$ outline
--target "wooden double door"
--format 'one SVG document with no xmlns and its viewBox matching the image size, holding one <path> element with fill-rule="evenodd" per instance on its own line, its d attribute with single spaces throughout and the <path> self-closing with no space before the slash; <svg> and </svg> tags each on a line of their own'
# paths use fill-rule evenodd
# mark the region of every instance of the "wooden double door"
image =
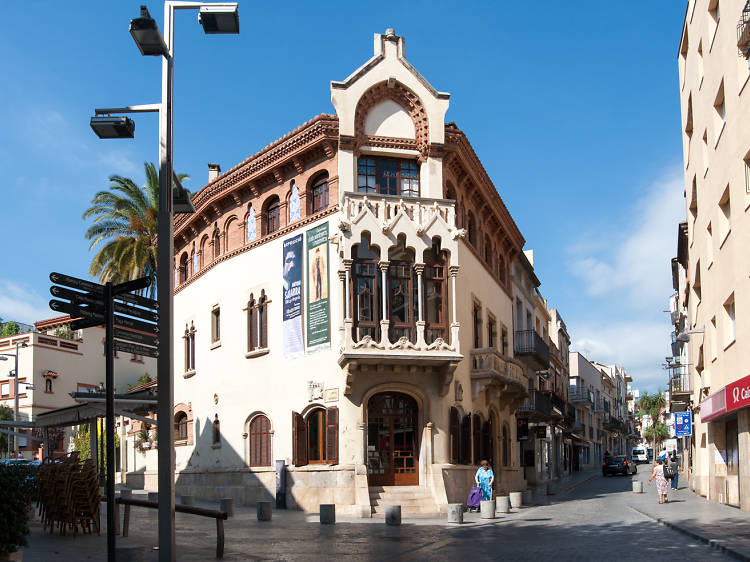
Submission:
<svg viewBox="0 0 750 562">
<path fill-rule="evenodd" d="M 370 399 L 367 406 L 368 418 L 367 448 L 368 484 L 378 486 L 405 485 L 419 485 L 418 468 L 419 442 L 418 437 L 418 406 L 413 398 L 405 394 L 394 392 L 375 394 Z"/>
</svg>

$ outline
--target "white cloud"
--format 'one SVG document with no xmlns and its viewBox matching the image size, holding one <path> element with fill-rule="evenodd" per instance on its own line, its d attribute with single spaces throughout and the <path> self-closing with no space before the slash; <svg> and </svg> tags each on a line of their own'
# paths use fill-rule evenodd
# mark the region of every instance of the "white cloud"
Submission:
<svg viewBox="0 0 750 562">
<path fill-rule="evenodd" d="M 631 305 L 642 307 L 662 306 L 670 290 L 670 259 L 675 255 L 677 223 L 684 219 L 683 180 L 681 170 L 671 170 L 660 179 L 652 184 L 645 194 L 626 215 L 626 220 L 618 222 L 625 232 L 610 229 L 596 234 L 602 244 L 596 244 L 579 241 L 569 250 L 574 256 L 569 265 L 572 273 L 581 278 L 589 295 L 594 297 L 627 298 Z"/>
<path fill-rule="evenodd" d="M 13 320 L 24 323 L 31 324 L 40 320 L 57 316 L 49 307 L 46 299 L 28 288 L 7 280 L 0 279 L 0 317 L 5 321 Z"/>
</svg>

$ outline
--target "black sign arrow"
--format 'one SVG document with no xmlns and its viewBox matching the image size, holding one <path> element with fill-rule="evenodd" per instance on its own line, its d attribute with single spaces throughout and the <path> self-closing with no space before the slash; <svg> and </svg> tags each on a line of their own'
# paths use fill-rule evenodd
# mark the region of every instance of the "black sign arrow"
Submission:
<svg viewBox="0 0 750 562">
<path fill-rule="evenodd" d="M 137 332 L 116 327 L 114 330 L 114 336 L 119 339 L 131 341 L 152 346 L 159 346 L 159 339 L 154 335 Z"/>
<path fill-rule="evenodd" d="M 70 287 L 77 289 L 99 294 L 103 294 L 104 288 L 102 285 L 81 279 L 55 272 L 52 272 L 49 277 L 53 283 Z"/>
<path fill-rule="evenodd" d="M 128 353 L 152 357 L 158 357 L 158 349 L 137 344 L 118 340 L 114 340 L 114 345 L 115 349 Z"/>
<path fill-rule="evenodd" d="M 159 304 L 157 300 L 152 299 L 129 293 L 125 293 L 116 295 L 116 299 L 146 308 L 158 310 Z"/>
<path fill-rule="evenodd" d="M 143 277 L 141 278 L 125 282 L 119 284 L 113 285 L 112 289 L 114 295 L 118 295 L 124 293 L 128 293 L 139 290 L 149 287 L 151 283 L 151 279 L 148 277 Z"/>
<path fill-rule="evenodd" d="M 103 309 L 104 303 L 101 296 L 93 296 L 90 294 L 77 292 L 63 287 L 53 286 L 50 289 L 50 293 L 56 297 L 70 300 L 72 303 L 76 304 L 93 305 Z"/>
<path fill-rule="evenodd" d="M 136 308 L 131 306 L 114 302 L 114 311 L 119 313 L 154 322 L 158 322 L 158 314 L 148 310 Z"/>
<path fill-rule="evenodd" d="M 80 317 L 98 320 L 100 324 L 104 322 L 104 317 L 101 312 L 85 308 L 81 308 L 74 304 L 62 301 L 51 299 L 49 303 L 50 308 L 58 312 L 69 314 L 73 317 Z"/>
<path fill-rule="evenodd" d="M 78 330 L 100 325 L 104 322 L 96 319 L 91 318 L 89 319 L 82 319 L 71 322 L 70 326 L 72 330 Z"/>
<path fill-rule="evenodd" d="M 150 333 L 158 334 L 159 330 L 158 325 L 146 323 L 141 321 L 117 315 L 115 315 L 114 320 L 115 324 L 115 328 L 128 328 Z"/>
</svg>

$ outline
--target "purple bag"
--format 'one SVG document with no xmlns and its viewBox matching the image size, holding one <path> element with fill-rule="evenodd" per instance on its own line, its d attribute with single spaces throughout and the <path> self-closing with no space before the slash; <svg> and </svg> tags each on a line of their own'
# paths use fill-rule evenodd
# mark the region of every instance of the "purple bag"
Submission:
<svg viewBox="0 0 750 562">
<path fill-rule="evenodd" d="M 477 487 L 473 487 L 471 490 L 467 500 L 467 507 L 472 508 L 479 508 L 482 496 L 481 488 Z"/>
</svg>

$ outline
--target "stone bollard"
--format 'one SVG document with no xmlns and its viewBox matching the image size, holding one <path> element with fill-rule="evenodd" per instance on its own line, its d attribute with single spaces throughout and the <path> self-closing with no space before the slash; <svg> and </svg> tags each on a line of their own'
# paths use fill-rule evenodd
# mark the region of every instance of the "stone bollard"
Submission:
<svg viewBox="0 0 750 562">
<path fill-rule="evenodd" d="M 643 482 L 641 481 L 633 481 L 632 484 L 632 491 L 635 493 L 643 493 Z"/>
<path fill-rule="evenodd" d="M 509 496 L 499 496 L 496 498 L 497 506 L 497 512 L 502 513 L 510 513 L 511 505 Z"/>
<path fill-rule="evenodd" d="M 260 501 L 256 503 L 257 513 L 257 521 L 271 521 L 272 517 L 272 505 L 270 501 Z"/>
<path fill-rule="evenodd" d="M 331 525 L 336 523 L 335 504 L 321 504 L 319 508 L 320 522 L 322 524 L 329 524 Z"/>
<path fill-rule="evenodd" d="M 194 506 L 195 504 L 195 496 L 193 495 L 181 495 L 180 497 L 180 501 L 181 505 L 188 506 Z"/>
<path fill-rule="evenodd" d="M 447 521 L 453 523 L 463 523 L 463 504 L 448 504 L 447 509 Z"/>
<path fill-rule="evenodd" d="M 522 494 L 522 504 L 528 506 L 534 505 L 533 504 L 533 497 L 531 492 L 532 491 L 528 489 L 521 492 Z"/>
<path fill-rule="evenodd" d="M 158 502 L 159 497 L 158 496 L 158 492 L 148 492 L 148 501 L 154 501 Z"/>
<path fill-rule="evenodd" d="M 119 545 L 115 547 L 115 562 L 145 562 L 146 558 L 146 553 L 145 546 L 139 545 Z"/>
<path fill-rule="evenodd" d="M 509 497 L 510 504 L 513 509 L 517 509 L 523 506 L 523 492 L 510 492 Z"/>
<path fill-rule="evenodd" d="M 234 516 L 234 503 L 233 498 L 221 498 L 219 501 L 219 510 L 227 512 L 229 518 Z"/>
<path fill-rule="evenodd" d="M 496 503 L 495 500 L 481 500 L 480 503 L 480 517 L 483 519 L 491 519 L 495 518 Z"/>
<path fill-rule="evenodd" d="M 387 525 L 393 526 L 397 526 L 401 525 L 401 505 L 387 505 L 385 513 L 385 521 Z"/>
</svg>

